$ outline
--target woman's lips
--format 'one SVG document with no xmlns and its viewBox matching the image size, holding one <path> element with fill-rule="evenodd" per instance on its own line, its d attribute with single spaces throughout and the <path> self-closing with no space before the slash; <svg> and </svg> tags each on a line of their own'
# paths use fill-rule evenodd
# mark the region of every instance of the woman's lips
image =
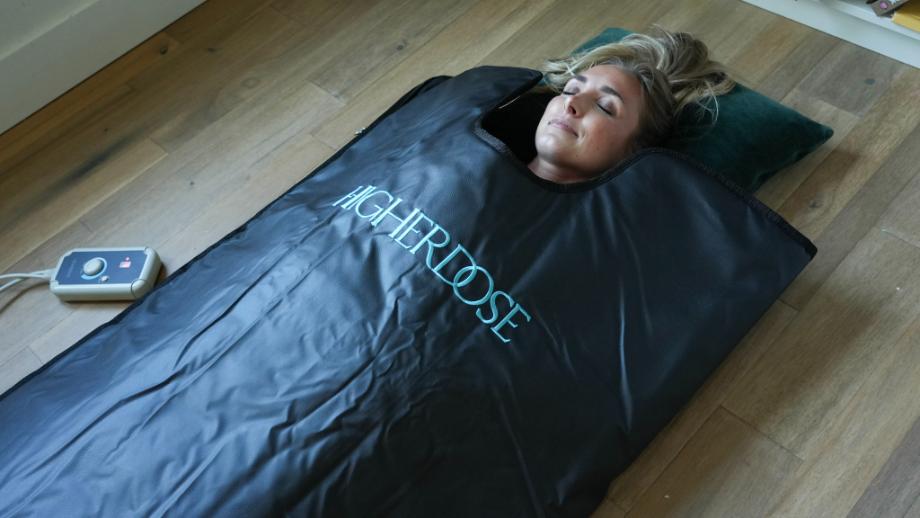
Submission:
<svg viewBox="0 0 920 518">
<path fill-rule="evenodd" d="M 557 119 L 549 120 L 549 125 L 557 127 L 565 131 L 570 133 L 575 136 L 577 136 L 577 134 L 573 128 L 568 124 L 561 120 Z"/>
</svg>

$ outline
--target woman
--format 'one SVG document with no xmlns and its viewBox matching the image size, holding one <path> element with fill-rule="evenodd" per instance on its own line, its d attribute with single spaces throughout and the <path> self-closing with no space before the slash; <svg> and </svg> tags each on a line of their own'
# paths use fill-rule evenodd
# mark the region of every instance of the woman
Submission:
<svg viewBox="0 0 920 518">
<path fill-rule="evenodd" d="M 581 182 L 597 177 L 640 149 L 663 144 L 672 131 L 677 115 L 688 106 L 695 105 L 717 113 L 716 96 L 729 92 L 736 85 L 727 75 L 722 65 L 709 59 L 709 51 L 705 44 L 687 33 L 674 33 L 656 27 L 652 34 L 630 34 L 617 43 L 605 45 L 582 54 L 546 62 L 544 69 L 546 85 L 537 88 L 533 93 L 550 92 L 557 94 L 547 104 L 536 130 L 534 141 L 536 153 L 527 165 L 540 178 L 562 184 Z"/>
</svg>

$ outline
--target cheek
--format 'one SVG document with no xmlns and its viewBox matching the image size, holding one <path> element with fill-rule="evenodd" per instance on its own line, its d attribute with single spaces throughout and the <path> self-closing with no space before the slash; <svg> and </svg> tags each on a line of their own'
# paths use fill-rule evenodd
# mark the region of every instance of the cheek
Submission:
<svg viewBox="0 0 920 518">
<path fill-rule="evenodd" d="M 548 120 L 559 113 L 562 106 L 559 97 L 557 97 L 550 100 L 545 109 L 541 118 L 541 124 L 545 124 Z"/>
<path fill-rule="evenodd" d="M 598 167 L 606 167 L 620 158 L 625 152 L 627 140 L 626 136 L 617 128 L 606 125 L 595 128 L 591 133 L 591 138 L 583 143 L 583 157 Z"/>
<path fill-rule="evenodd" d="M 629 136 L 627 131 L 624 127 L 610 124 L 605 124 L 598 127 L 595 133 L 596 138 L 591 145 L 599 149 L 606 149 L 614 153 L 626 147 Z"/>
</svg>

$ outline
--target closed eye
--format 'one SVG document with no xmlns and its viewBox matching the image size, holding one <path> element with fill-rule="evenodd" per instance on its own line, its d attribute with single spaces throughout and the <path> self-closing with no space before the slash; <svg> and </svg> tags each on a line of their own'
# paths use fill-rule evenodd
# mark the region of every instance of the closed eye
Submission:
<svg viewBox="0 0 920 518">
<path fill-rule="evenodd" d="M 609 110 L 599 103 L 596 103 L 597 107 L 608 115 L 612 116 L 613 114 L 612 110 Z M 579 92 L 575 91 L 568 91 L 564 90 L 560 92 L 563 95 L 573 95 Z"/>
</svg>

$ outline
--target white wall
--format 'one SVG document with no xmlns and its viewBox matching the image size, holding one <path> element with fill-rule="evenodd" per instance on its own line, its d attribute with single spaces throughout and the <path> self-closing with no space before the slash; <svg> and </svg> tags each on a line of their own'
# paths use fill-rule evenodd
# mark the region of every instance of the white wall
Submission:
<svg viewBox="0 0 920 518">
<path fill-rule="evenodd" d="M 5 131 L 198 5 L 205 0 L 0 0 L 0 132 Z"/>
<path fill-rule="evenodd" d="M 0 59 L 2 59 L 55 27 L 94 2 L 96 0 L 0 0 Z"/>
</svg>

